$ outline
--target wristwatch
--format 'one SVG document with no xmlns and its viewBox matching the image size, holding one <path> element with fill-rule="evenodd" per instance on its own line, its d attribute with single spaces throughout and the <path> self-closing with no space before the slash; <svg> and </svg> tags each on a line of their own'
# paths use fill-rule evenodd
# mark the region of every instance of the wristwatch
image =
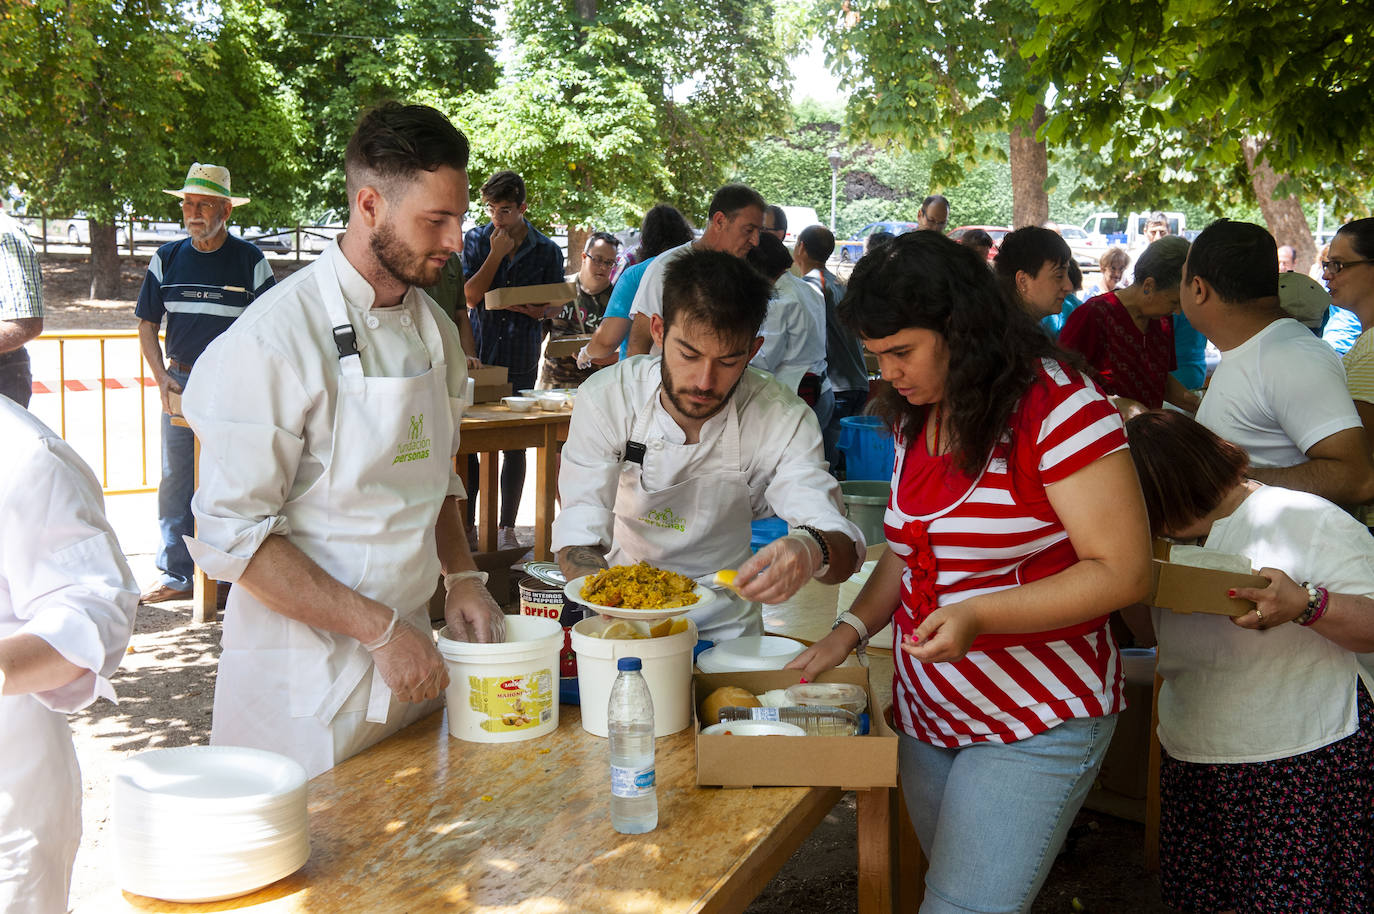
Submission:
<svg viewBox="0 0 1374 914">
<path fill-rule="evenodd" d="M 861 665 L 868 667 L 868 660 L 866 654 L 866 648 L 869 641 L 870 635 L 864 622 L 850 611 L 845 611 L 838 616 L 832 626 L 832 631 L 843 623 L 849 624 L 859 634 L 859 640 L 855 648 L 855 653 Z"/>
</svg>

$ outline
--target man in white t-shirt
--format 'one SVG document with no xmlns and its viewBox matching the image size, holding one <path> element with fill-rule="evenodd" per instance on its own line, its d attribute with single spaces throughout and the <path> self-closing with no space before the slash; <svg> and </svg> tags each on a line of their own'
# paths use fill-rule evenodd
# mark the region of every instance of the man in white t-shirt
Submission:
<svg viewBox="0 0 1374 914">
<path fill-rule="evenodd" d="M 1251 476 L 1265 483 L 1313 493 L 1345 506 L 1374 501 L 1374 463 L 1364 429 L 1349 397 L 1339 356 L 1299 322 L 1286 315 L 1279 304 L 1276 242 L 1266 230 L 1253 224 L 1218 220 L 1200 234 L 1189 251 L 1180 296 L 1186 318 L 1220 348 L 1223 357 L 1197 413 L 1197 420 L 1220 436 L 1247 449 L 1252 459 Z"/>
<path fill-rule="evenodd" d="M 720 251 L 743 259 L 758 243 L 760 231 L 765 222 L 766 203 L 758 192 L 744 184 L 728 184 L 715 191 L 709 206 L 707 227 L 701 238 L 663 252 L 646 269 L 632 303 L 630 314 L 632 322 L 627 351 L 629 356 L 657 352 L 650 331 L 651 317 L 662 315 L 663 280 L 666 269 L 675 260 L 694 249 Z"/>
</svg>

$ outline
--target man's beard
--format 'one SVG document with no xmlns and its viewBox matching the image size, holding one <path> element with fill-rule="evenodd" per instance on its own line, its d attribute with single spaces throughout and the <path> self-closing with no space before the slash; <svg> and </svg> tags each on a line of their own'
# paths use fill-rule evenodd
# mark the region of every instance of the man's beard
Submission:
<svg viewBox="0 0 1374 914">
<path fill-rule="evenodd" d="M 370 237 L 370 250 L 382 268 L 396 280 L 408 286 L 428 287 L 437 284 L 443 268 L 428 265 L 428 255 L 418 254 L 404 243 L 388 223 L 381 223 Z"/>
<path fill-rule="evenodd" d="M 191 223 L 186 224 L 187 232 L 193 242 L 200 241 L 207 241 L 216 237 L 225 227 L 225 219 L 217 216 L 203 220 L 202 227 L 193 227 Z"/>
<path fill-rule="evenodd" d="M 706 420 L 720 412 L 730 401 L 736 389 L 743 378 L 743 374 L 720 400 L 714 404 L 698 405 L 687 401 L 680 397 L 666 359 L 661 361 L 662 385 L 665 394 L 674 407 L 683 415 L 694 420 Z M 715 396 L 714 392 L 691 389 L 683 392 L 699 394 L 705 396 Z"/>
</svg>

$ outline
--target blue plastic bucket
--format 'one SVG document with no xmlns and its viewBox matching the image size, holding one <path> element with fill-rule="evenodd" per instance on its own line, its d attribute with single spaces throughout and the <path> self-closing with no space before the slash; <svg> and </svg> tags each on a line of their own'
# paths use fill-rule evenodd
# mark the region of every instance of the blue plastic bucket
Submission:
<svg viewBox="0 0 1374 914">
<path fill-rule="evenodd" d="M 765 545 L 787 534 L 788 528 L 786 521 L 774 516 L 753 521 L 751 525 L 751 551 L 756 552 Z"/>
<path fill-rule="evenodd" d="M 850 480 L 891 480 L 895 457 L 894 441 L 888 428 L 881 418 L 869 416 L 850 416 L 842 419 L 838 446 L 845 456 L 845 479 Z"/>
</svg>

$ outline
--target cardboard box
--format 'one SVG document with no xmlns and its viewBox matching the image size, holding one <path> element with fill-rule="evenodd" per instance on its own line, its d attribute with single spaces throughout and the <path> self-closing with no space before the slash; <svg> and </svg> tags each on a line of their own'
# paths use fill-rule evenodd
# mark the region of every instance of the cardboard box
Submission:
<svg viewBox="0 0 1374 914">
<path fill-rule="evenodd" d="M 512 395 L 512 388 L 508 381 L 508 368 L 500 366 L 483 366 L 469 370 L 469 377 L 474 382 L 473 403 L 489 403 L 499 401 L 502 397 Z"/>
<path fill-rule="evenodd" d="M 508 308 L 514 305 L 537 304 L 562 304 L 572 300 L 576 294 L 576 285 L 570 282 L 563 282 L 528 286 L 508 287 L 489 290 L 484 297 L 484 305 L 489 311 Z"/>
<path fill-rule="evenodd" d="M 1239 617 L 1255 610 L 1253 601 L 1227 597 L 1228 590 L 1240 587 L 1263 588 L 1269 586 L 1269 581 L 1263 577 L 1174 564 L 1168 560 L 1170 544 L 1156 539 L 1153 567 L 1154 584 L 1150 604 L 1186 614 L 1198 612 Z"/>
<path fill-rule="evenodd" d="M 697 712 L 699 701 L 721 686 L 736 685 L 758 694 L 798 683 L 801 677 L 798 669 L 747 673 L 693 674 L 693 721 L 697 731 L 697 786 L 837 786 L 848 790 L 895 786 L 897 778 L 897 738 L 878 712 L 870 715 L 870 732 L 865 736 L 843 737 L 755 736 L 702 735 Z M 820 676 L 816 682 L 847 682 L 862 685 L 867 692 L 870 710 L 880 707 L 873 694 L 866 667 L 838 667 Z"/>
<path fill-rule="evenodd" d="M 550 358 L 555 358 L 569 356 L 575 357 L 591 338 L 590 334 L 583 336 L 570 336 L 547 340 L 545 350 L 545 355 Z"/>
</svg>

